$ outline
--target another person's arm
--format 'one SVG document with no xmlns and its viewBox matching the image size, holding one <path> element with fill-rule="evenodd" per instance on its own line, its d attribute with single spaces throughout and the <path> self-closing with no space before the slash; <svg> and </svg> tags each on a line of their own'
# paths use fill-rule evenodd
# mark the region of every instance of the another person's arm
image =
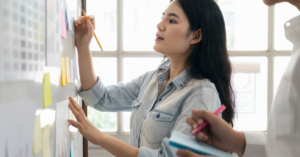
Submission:
<svg viewBox="0 0 300 157">
<path fill-rule="evenodd" d="M 236 131 L 225 121 L 220 117 L 216 116 L 211 112 L 203 110 L 199 110 L 193 109 L 192 112 L 192 116 L 187 118 L 186 121 L 191 127 L 191 132 L 199 126 L 203 124 L 204 120 L 208 121 L 209 125 L 208 125 L 194 136 L 198 140 L 222 150 L 229 152 L 236 152 L 239 156 L 250 157 L 265 157 L 265 150 L 266 134 L 262 133 L 250 132 L 240 132 Z M 186 150 L 179 150 L 176 154 L 185 157 L 203 157 Z"/>
</svg>

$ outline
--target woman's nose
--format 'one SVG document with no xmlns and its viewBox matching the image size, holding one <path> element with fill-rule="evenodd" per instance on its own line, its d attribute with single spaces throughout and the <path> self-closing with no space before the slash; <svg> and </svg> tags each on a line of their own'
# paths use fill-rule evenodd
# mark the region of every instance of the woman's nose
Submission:
<svg viewBox="0 0 300 157">
<path fill-rule="evenodd" d="M 157 24 L 157 29 L 160 31 L 164 31 L 165 29 L 165 27 L 163 23 L 163 20 Z"/>
</svg>

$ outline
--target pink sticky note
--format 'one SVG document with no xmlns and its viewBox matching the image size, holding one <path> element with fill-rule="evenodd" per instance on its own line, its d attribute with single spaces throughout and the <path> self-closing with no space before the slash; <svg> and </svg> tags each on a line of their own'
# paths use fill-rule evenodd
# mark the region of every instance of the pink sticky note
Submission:
<svg viewBox="0 0 300 157">
<path fill-rule="evenodd" d="M 61 37 L 63 38 L 67 38 L 66 30 L 65 19 L 65 11 L 63 10 L 61 10 Z"/>
</svg>

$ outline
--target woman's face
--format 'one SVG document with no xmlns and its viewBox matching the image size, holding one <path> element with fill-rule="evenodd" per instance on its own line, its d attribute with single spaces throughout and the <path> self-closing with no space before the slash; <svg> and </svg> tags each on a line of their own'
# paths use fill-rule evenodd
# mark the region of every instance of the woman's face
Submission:
<svg viewBox="0 0 300 157">
<path fill-rule="evenodd" d="M 188 20 L 183 11 L 179 6 L 178 2 L 173 0 L 163 14 L 163 17 L 161 22 L 157 24 L 158 31 L 157 32 L 155 41 L 154 50 L 168 56 L 168 57 L 177 56 L 189 56 L 192 50 L 191 42 L 192 40 L 192 33 L 189 33 L 189 24 Z"/>
</svg>

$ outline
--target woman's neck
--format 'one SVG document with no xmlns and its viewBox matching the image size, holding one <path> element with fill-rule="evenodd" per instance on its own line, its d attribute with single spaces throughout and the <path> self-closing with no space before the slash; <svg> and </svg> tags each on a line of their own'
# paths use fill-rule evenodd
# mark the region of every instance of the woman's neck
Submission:
<svg viewBox="0 0 300 157">
<path fill-rule="evenodd" d="M 168 82 L 169 82 L 173 79 L 175 78 L 183 72 L 188 66 L 186 63 L 186 57 L 177 57 L 175 58 L 169 58 L 171 64 L 170 67 L 170 77 Z"/>
</svg>

